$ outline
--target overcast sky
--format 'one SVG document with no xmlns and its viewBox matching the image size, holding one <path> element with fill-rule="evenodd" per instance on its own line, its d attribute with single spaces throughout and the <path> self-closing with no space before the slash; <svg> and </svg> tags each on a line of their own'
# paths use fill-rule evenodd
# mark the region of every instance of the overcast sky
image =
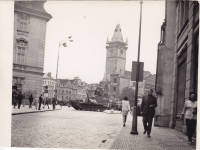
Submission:
<svg viewBox="0 0 200 150">
<path fill-rule="evenodd" d="M 60 54 L 58 74 L 58 78 L 65 78 L 72 79 L 76 76 L 87 83 L 98 83 L 102 80 L 105 71 L 106 57 L 106 42 L 107 38 L 111 40 L 115 28 L 117 24 L 120 24 L 124 41 L 128 38 L 128 47 L 126 57 L 126 70 L 131 71 L 132 66 L 132 62 L 137 60 L 139 28 L 140 5 L 139 1 L 134 2 L 132 1 L 97 1 L 93 2 L 89 1 L 47 1 L 44 6 L 47 12 L 52 15 L 53 18 L 47 23 L 46 42 L 45 52 L 44 73 L 52 72 L 52 75 L 55 79 L 56 73 L 57 59 L 59 43 L 61 41 L 69 36 L 72 36 L 73 42 L 68 42 L 66 47 L 61 47 Z M 141 46 L 140 61 L 144 62 L 144 70 L 149 71 L 154 75 L 156 72 L 157 50 L 158 43 L 160 40 L 160 28 L 164 20 L 165 6 L 165 1 L 144 1 L 142 7 L 142 18 L 141 41 Z"/>
</svg>

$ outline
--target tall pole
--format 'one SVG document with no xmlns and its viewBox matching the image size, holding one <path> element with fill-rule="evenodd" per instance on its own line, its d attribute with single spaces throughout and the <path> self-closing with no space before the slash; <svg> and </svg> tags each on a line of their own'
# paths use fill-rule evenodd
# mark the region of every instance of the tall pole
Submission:
<svg viewBox="0 0 200 150">
<path fill-rule="evenodd" d="M 60 43 L 59 46 L 58 53 L 57 64 L 56 77 L 55 89 L 55 93 L 57 96 L 57 79 L 58 69 L 59 57 Z"/>
<path fill-rule="evenodd" d="M 70 39 L 67 40 L 65 39 L 59 43 L 58 56 L 57 60 L 57 64 L 56 77 L 55 89 L 55 93 L 57 96 L 57 80 L 58 68 L 59 58 L 59 54 L 60 46 L 62 46 L 67 47 L 66 42 L 68 41 L 73 42 L 73 40 L 70 40 L 72 36 L 67 37 Z"/>
<path fill-rule="evenodd" d="M 140 48 L 141 32 L 141 28 L 142 12 L 142 2 L 143 4 L 142 0 L 140 2 L 140 18 L 139 29 L 139 33 L 138 48 L 138 55 L 137 60 L 136 75 L 136 81 L 135 96 L 135 100 L 133 110 L 133 115 L 132 128 L 132 132 L 131 130 L 130 134 L 134 134 L 136 135 L 138 134 L 137 127 L 137 106 L 138 92 L 138 88 L 139 72 L 139 64 L 140 52 Z"/>
</svg>

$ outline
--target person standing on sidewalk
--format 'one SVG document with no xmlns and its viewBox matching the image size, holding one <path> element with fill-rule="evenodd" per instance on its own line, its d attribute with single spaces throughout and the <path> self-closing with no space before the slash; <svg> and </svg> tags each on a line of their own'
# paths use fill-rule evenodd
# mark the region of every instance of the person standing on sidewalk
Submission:
<svg viewBox="0 0 200 150">
<path fill-rule="evenodd" d="M 48 97 L 45 97 L 43 102 L 44 102 L 43 108 L 44 110 L 46 105 L 47 105 L 49 110 L 49 102 Z"/>
<path fill-rule="evenodd" d="M 55 110 L 55 107 L 57 99 L 57 95 L 54 95 L 53 99 L 52 97 L 52 102 L 53 110 Z"/>
<path fill-rule="evenodd" d="M 25 93 L 23 93 L 23 98 L 22 103 L 23 101 L 23 107 L 25 107 Z"/>
<path fill-rule="evenodd" d="M 41 96 L 39 98 L 39 106 L 38 110 L 41 110 L 41 105 L 43 100 L 42 93 Z"/>
<path fill-rule="evenodd" d="M 156 97 L 155 97 L 152 95 L 153 91 L 151 88 L 149 91 L 148 89 L 148 95 L 144 96 L 142 100 L 141 107 L 141 115 L 143 116 L 143 120 L 142 120 L 143 122 L 144 130 L 143 134 L 146 134 L 147 131 L 147 136 L 150 137 L 152 124 L 152 121 L 155 114 L 155 109 L 157 106 L 157 101 Z"/>
<path fill-rule="evenodd" d="M 130 110 L 130 105 L 128 99 L 128 97 L 124 97 L 124 100 L 122 100 L 122 109 L 123 123 L 123 127 L 127 126 L 125 125 L 127 118 L 128 112 L 132 110 Z"/>
<path fill-rule="evenodd" d="M 15 106 L 17 106 L 17 93 L 15 89 L 13 89 L 12 96 L 12 102 L 15 109 Z"/>
<path fill-rule="evenodd" d="M 22 92 L 20 92 L 17 97 L 18 101 L 18 109 L 20 109 L 21 104 L 23 97 L 24 96 L 20 93 Z"/>
<path fill-rule="evenodd" d="M 187 133 L 189 144 L 193 143 L 192 142 L 192 137 L 194 133 L 196 128 L 197 118 L 197 107 L 196 94 L 194 92 L 190 92 L 190 96 L 189 100 L 186 100 L 184 106 L 182 113 L 182 117 L 181 120 L 183 121 L 185 116 L 187 129 Z"/>
<path fill-rule="evenodd" d="M 33 100 L 32 93 L 29 98 L 29 102 L 30 102 L 29 108 L 32 108 L 32 104 Z"/>
</svg>

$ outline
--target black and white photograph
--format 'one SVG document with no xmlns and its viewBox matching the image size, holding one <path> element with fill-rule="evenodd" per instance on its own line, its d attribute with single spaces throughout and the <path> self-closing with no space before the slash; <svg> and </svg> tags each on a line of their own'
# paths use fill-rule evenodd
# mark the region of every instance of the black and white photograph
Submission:
<svg viewBox="0 0 200 150">
<path fill-rule="evenodd" d="M 181 0 L 138 0 L 126 1 L 122 0 L 114 1 L 84 1 L 65 1 L 47 0 L 19 1 L 0 1 L 0 21 L 0 39 L 2 47 L 0 60 L 1 68 L 0 80 L 1 84 L 0 89 L 2 96 L 2 105 L 0 111 L 2 124 L 0 126 L 1 130 L 0 147 L 4 149 L 11 147 L 12 149 L 21 148 L 86 149 L 119 149 L 142 150 L 189 150 L 200 149 L 197 143 L 199 137 L 197 128 L 200 124 L 198 120 L 198 91 L 199 27 L 199 1 Z"/>
</svg>

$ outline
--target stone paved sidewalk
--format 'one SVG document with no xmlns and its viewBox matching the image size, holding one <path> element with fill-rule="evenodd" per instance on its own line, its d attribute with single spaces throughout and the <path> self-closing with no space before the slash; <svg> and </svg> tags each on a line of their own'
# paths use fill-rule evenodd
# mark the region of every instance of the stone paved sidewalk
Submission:
<svg viewBox="0 0 200 150">
<path fill-rule="evenodd" d="M 142 119 L 140 116 L 138 119 L 138 135 L 131 135 L 130 133 L 132 125 L 132 121 L 128 121 L 126 127 L 122 128 L 122 129 L 118 134 L 114 135 L 107 140 L 103 146 L 101 146 L 101 149 L 121 149 L 140 150 L 194 150 L 195 148 L 196 147 L 187 144 L 187 136 L 176 130 L 165 127 L 158 127 L 152 126 L 152 131 L 151 138 L 149 138 L 145 135 L 143 135 L 143 132 Z"/>
<path fill-rule="evenodd" d="M 22 104 L 19 110 L 17 106 L 16 106 L 14 109 L 12 105 L 12 115 L 16 115 L 30 113 L 35 113 L 49 111 L 53 111 L 52 105 L 49 105 L 49 110 L 47 106 L 46 105 L 44 110 L 43 107 L 43 105 L 41 105 L 41 110 L 36 109 L 35 106 L 32 106 L 32 108 L 29 108 L 29 105 L 25 105 L 24 108 Z M 59 110 L 63 108 L 60 107 L 60 105 L 56 105 L 56 106 L 55 110 Z"/>
</svg>

